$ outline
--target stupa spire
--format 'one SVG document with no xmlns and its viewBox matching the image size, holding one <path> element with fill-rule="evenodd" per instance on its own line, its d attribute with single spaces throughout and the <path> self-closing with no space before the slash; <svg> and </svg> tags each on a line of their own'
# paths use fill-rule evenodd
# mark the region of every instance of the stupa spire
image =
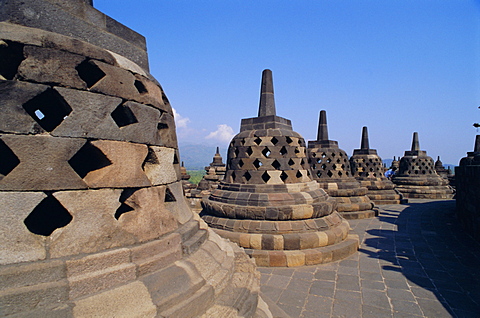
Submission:
<svg viewBox="0 0 480 318">
<path fill-rule="evenodd" d="M 480 135 L 476 135 L 475 143 L 474 148 L 474 152 L 480 152 Z"/>
<path fill-rule="evenodd" d="M 366 126 L 364 126 L 362 130 L 361 148 L 362 149 L 368 150 L 370 148 L 369 145 L 368 130 Z"/>
<path fill-rule="evenodd" d="M 221 154 L 219 152 L 219 148 L 217 145 L 216 150 L 216 154 Z"/>
<path fill-rule="evenodd" d="M 413 135 L 413 137 L 411 151 L 419 151 L 420 149 L 418 136 L 418 132 L 414 132 Z"/>
<path fill-rule="evenodd" d="M 319 123 L 318 128 L 317 139 L 318 141 L 329 140 L 328 135 L 328 129 L 327 125 L 326 112 L 325 110 L 321 110 L 319 116 Z"/>
<path fill-rule="evenodd" d="M 273 115 L 274 117 L 276 114 L 273 85 L 273 80 L 272 71 L 268 69 L 264 69 L 262 73 L 261 90 L 260 101 L 259 106 L 258 117 L 269 116 Z"/>
</svg>

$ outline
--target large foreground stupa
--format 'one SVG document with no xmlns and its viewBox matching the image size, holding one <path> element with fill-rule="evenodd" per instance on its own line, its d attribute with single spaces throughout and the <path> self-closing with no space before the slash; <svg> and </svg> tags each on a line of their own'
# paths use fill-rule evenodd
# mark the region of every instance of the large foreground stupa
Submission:
<svg viewBox="0 0 480 318">
<path fill-rule="evenodd" d="M 306 154 L 305 142 L 301 135 L 293 131 L 290 120 L 277 116 L 275 107 L 272 74 L 271 70 L 264 70 L 262 76 L 261 93 L 258 117 L 242 119 L 240 131 L 232 140 L 228 149 L 227 170 L 224 179 L 208 198 L 204 198 L 202 217 L 218 233 L 243 247 L 248 254 L 254 257 L 258 266 L 293 266 L 318 264 L 340 259 L 355 252 L 358 247 L 358 239 L 348 235 L 350 225 L 335 211 L 336 201 L 325 193 L 312 178 Z"/>
<path fill-rule="evenodd" d="M 350 163 L 352 171 L 352 175 L 360 182 L 361 186 L 368 188 L 367 196 L 377 205 L 406 203 L 406 199 L 402 199 L 402 195 L 395 190 L 395 185 L 385 177 L 382 159 L 378 155 L 376 149 L 371 149 L 369 145 L 368 130 L 366 126 L 362 127 L 361 149 L 354 149 L 353 155 L 350 158 Z"/>
<path fill-rule="evenodd" d="M 420 150 L 418 133 L 414 131 L 411 150 L 406 152 L 400 161 L 398 173 L 394 176 L 393 181 L 396 185 L 396 189 L 400 192 L 407 198 L 441 199 L 452 198 L 453 194 L 453 190 L 448 184 L 448 180 L 441 178 L 436 172 L 434 168 L 434 162 L 432 158 L 427 155 L 426 151 Z"/>
<path fill-rule="evenodd" d="M 317 140 L 308 142 L 308 159 L 311 165 L 313 172 L 313 177 L 327 193 L 338 201 L 337 209 L 346 219 L 353 219 L 374 217 L 377 211 L 373 210 L 374 205 L 368 197 L 366 196 L 368 189 L 360 184 L 352 175 L 349 159 L 345 151 L 339 148 L 337 141 L 329 140 L 326 113 L 323 109 L 319 116 L 319 123 L 318 127 Z"/>
<path fill-rule="evenodd" d="M 172 109 L 161 87 L 149 73 L 145 38 L 93 8 L 90 2 L 77 0 L 13 0 L 0 3 L 0 307 L 0 317 L 250 317 L 267 317 L 269 313 L 259 295 L 259 276 L 251 259 L 236 246 L 220 238 L 190 211 L 183 196 L 175 127 Z"/>
</svg>

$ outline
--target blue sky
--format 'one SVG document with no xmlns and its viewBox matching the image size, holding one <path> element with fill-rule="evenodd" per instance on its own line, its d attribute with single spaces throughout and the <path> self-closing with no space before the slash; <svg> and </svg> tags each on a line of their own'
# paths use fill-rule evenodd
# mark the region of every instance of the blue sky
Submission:
<svg viewBox="0 0 480 318">
<path fill-rule="evenodd" d="M 410 148 L 413 132 L 418 131 L 421 149 L 434 158 L 440 155 L 443 163 L 457 164 L 467 151 L 472 151 L 476 130 L 471 124 L 480 121 L 480 6 L 480 0 L 398 0 L 317 0 L 313 1 L 251 0 L 171 0 L 127 1 L 93 0 L 96 8 L 146 37 L 151 72 L 162 85 L 177 114 L 177 133 L 180 145 L 188 143 L 214 145 L 226 149 L 230 140 L 239 131 L 240 119 L 257 116 L 262 69 L 270 68 L 273 74 L 277 115 L 292 120 L 293 128 L 307 140 L 316 140 L 319 111 L 327 110 L 329 137 L 351 156 L 353 149 L 359 148 L 362 126 L 368 126 L 371 148 L 376 148 L 383 159 L 401 155 Z"/>
</svg>

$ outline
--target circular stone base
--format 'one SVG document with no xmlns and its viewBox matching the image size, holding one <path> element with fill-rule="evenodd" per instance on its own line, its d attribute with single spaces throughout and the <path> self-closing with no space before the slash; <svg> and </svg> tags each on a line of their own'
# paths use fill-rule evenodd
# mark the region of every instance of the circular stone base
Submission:
<svg viewBox="0 0 480 318">
<path fill-rule="evenodd" d="M 400 204 L 404 204 L 408 203 L 408 201 L 407 199 L 391 200 L 375 200 L 371 199 L 374 203 L 376 205 L 389 205 Z"/>
<path fill-rule="evenodd" d="M 333 245 L 309 249 L 299 250 L 286 250 L 282 251 L 276 250 L 263 250 L 245 249 L 245 252 L 250 256 L 254 258 L 257 266 L 272 267 L 289 267 L 322 264 L 332 262 L 345 258 L 358 251 L 359 243 L 359 239 L 357 235 L 348 235 L 344 241 Z"/>
<path fill-rule="evenodd" d="M 356 219 L 360 219 L 371 218 L 377 216 L 378 216 L 378 210 L 376 209 L 372 209 L 374 210 L 369 210 L 350 212 L 340 212 L 341 216 L 348 220 Z"/>
</svg>

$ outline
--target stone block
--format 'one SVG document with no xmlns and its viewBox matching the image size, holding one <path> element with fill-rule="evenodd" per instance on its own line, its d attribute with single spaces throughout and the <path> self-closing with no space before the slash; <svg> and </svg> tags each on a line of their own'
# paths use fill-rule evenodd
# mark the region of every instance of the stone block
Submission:
<svg viewBox="0 0 480 318">
<path fill-rule="evenodd" d="M 66 278 L 66 269 L 65 262 L 57 260 L 46 262 L 32 262 L 21 264 L 17 264 L 14 266 L 5 266 L 0 268 L 0 291 L 20 288 L 22 287 L 36 285 L 51 282 L 60 281 Z"/>
<path fill-rule="evenodd" d="M 112 117 L 112 112 L 122 103 L 122 99 L 115 97 L 107 96 L 100 94 L 57 87 L 55 89 L 64 99 L 72 109 L 72 112 L 50 133 L 55 136 L 73 137 L 122 140 L 121 130 Z"/>
<path fill-rule="evenodd" d="M 262 235 L 260 234 L 250 234 L 250 248 L 255 249 L 262 249 Z"/>
<path fill-rule="evenodd" d="M 50 257 L 55 258 L 83 253 L 94 253 L 107 249 L 132 244 L 136 241 L 133 235 L 123 230 L 115 216 L 116 211 L 120 205 L 119 198 L 122 190 L 110 189 L 104 189 L 100 190 L 64 191 L 52 194 L 68 211 L 73 217 L 72 221 L 67 226 L 58 229 L 53 232 L 50 237 Z"/>
<path fill-rule="evenodd" d="M 0 104 L 0 132 L 32 134 L 46 132 L 25 110 L 22 105 L 43 92 L 48 88 L 48 86 L 37 84 L 26 83 L 17 81 L 6 81 L 0 80 L 0 97 L 2 101 Z"/>
<path fill-rule="evenodd" d="M 181 181 L 169 184 L 167 187 L 175 199 L 175 202 L 165 202 L 165 206 L 174 216 L 180 224 L 184 224 L 191 219 L 193 214 L 185 199 L 183 189 Z"/>
<path fill-rule="evenodd" d="M 158 125 L 160 121 L 161 112 L 156 108 L 130 101 L 126 101 L 122 107 L 127 108 L 132 112 L 136 122 L 129 123 L 121 127 L 120 128 L 122 139 L 126 141 L 149 144 L 157 144 L 159 137 L 159 129 Z"/>
<path fill-rule="evenodd" d="M 167 184 L 172 183 L 178 181 L 177 178 L 173 163 L 174 161 L 175 149 L 171 148 L 162 147 L 150 146 L 148 156 L 146 160 L 143 168 L 148 178 L 153 185 Z"/>
<path fill-rule="evenodd" d="M 283 250 L 284 248 L 284 239 L 282 235 L 274 235 L 274 250 Z"/>
<path fill-rule="evenodd" d="M 270 251 L 268 252 L 269 258 L 269 264 L 265 266 L 276 267 L 286 267 L 287 265 L 287 259 L 286 255 L 284 251 Z M 257 262 L 257 266 L 261 266 L 263 265 L 259 265 Z"/>
<path fill-rule="evenodd" d="M 130 262 L 130 251 L 127 249 L 117 249 L 115 250 L 91 255 L 66 261 L 69 285 L 70 287 L 69 295 L 70 299 L 75 299 L 83 296 L 97 293 L 110 288 L 122 285 L 136 278 L 136 265 Z"/>
<path fill-rule="evenodd" d="M 116 96 L 121 97 L 125 99 L 131 99 L 131 97 L 136 95 L 138 92 L 134 84 L 135 82 L 135 78 L 133 74 L 126 70 L 121 68 L 104 63 L 99 61 L 92 60 L 88 62 L 94 67 L 96 67 L 102 72 L 106 75 L 90 86 L 90 91 L 100 93 L 107 95 Z"/>
<path fill-rule="evenodd" d="M 57 138 L 49 136 L 0 135 L 0 138 L 13 152 L 17 156 L 19 163 L 10 173 L 0 180 L 0 190 L 44 190 L 77 189 L 86 188 L 87 186 L 67 162 L 82 146 L 86 142 L 82 139 L 64 138 Z"/>
<path fill-rule="evenodd" d="M 157 313 L 157 309 L 152 302 L 151 296 L 145 285 L 138 280 L 129 284 L 85 298 L 75 301 L 75 306 L 73 310 L 74 317 L 136 317 L 140 318 L 147 317 L 156 317 Z"/>
<path fill-rule="evenodd" d="M 90 188 L 110 187 L 142 187 L 149 186 L 150 182 L 142 169 L 142 165 L 148 153 L 148 149 L 146 145 L 123 142 L 102 140 L 91 141 L 91 144 L 102 152 L 111 163 L 99 169 L 91 171 L 83 178 Z"/>
<path fill-rule="evenodd" d="M 181 237 L 178 233 L 173 233 L 163 238 L 145 243 L 131 248 L 131 254 L 132 260 L 137 266 L 138 277 L 155 271 L 165 267 L 182 258 Z"/>
<path fill-rule="evenodd" d="M 123 203 L 128 206 L 133 210 L 122 214 L 118 217 L 118 221 L 121 227 L 126 231 L 134 235 L 139 243 L 157 238 L 167 233 L 174 231 L 178 226 L 177 221 L 170 211 L 166 210 L 164 203 L 165 199 L 165 186 L 157 187 L 141 188 L 132 193 Z"/>
<path fill-rule="evenodd" d="M 171 107 L 167 99 L 161 86 L 147 78 L 143 76 L 138 74 L 134 74 L 137 82 L 136 83 L 140 82 L 143 86 L 145 90 L 143 93 L 140 89 L 138 96 L 137 94 L 134 99 L 139 102 L 143 104 L 151 105 L 163 111 L 168 113 L 172 113 Z"/>
<path fill-rule="evenodd" d="M 304 251 L 285 251 L 287 262 L 287 266 L 290 267 L 301 266 L 305 265 L 305 254 L 302 252 Z"/>
<path fill-rule="evenodd" d="M 57 85 L 82 89 L 86 89 L 87 87 L 84 81 L 79 77 L 76 66 L 82 62 L 86 57 L 55 49 L 32 46 L 24 46 L 24 54 L 25 58 L 20 65 L 18 69 L 18 76 L 23 80 L 34 82 Z"/>
<path fill-rule="evenodd" d="M 46 255 L 45 237 L 31 233 L 25 225 L 24 220 L 32 211 L 46 196 L 43 192 L 0 192 L 0 200 L 2 207 L 0 214 L 0 264 L 4 264 L 17 263 L 45 259 Z M 6 283 L 8 280 L 4 277 L 1 281 Z M 4 285 L 0 282 L 0 286 Z"/>
</svg>

